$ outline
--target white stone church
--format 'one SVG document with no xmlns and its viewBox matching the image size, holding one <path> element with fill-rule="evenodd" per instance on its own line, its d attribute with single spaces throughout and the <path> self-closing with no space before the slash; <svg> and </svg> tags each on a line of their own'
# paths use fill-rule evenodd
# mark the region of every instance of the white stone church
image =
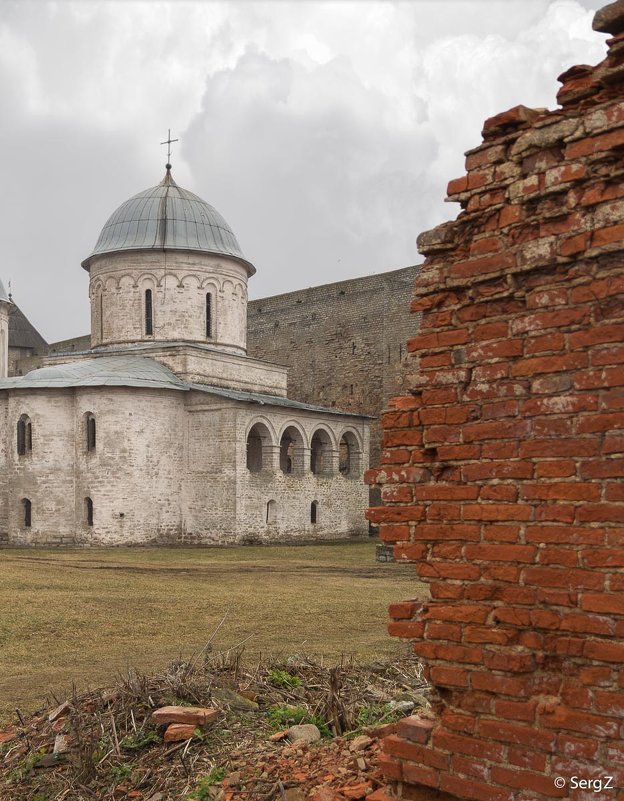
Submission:
<svg viewBox="0 0 624 801">
<path fill-rule="evenodd" d="M 0 286 L 0 542 L 18 545 L 222 544 L 317 539 L 360 535 L 366 531 L 364 516 L 368 495 L 362 480 L 369 450 L 369 418 L 287 399 L 287 369 L 246 355 L 247 281 L 256 271 L 242 253 L 230 227 L 213 207 L 174 182 L 169 164 L 163 182 L 125 201 L 107 221 L 90 256 L 81 265 L 90 273 L 91 349 L 46 357 L 43 367 L 18 377 L 7 378 L 9 298 Z"/>
</svg>

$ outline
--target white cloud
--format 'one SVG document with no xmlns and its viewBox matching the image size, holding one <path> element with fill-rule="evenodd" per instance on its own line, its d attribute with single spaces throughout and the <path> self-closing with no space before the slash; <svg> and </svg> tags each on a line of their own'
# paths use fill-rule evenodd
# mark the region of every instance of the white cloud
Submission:
<svg viewBox="0 0 624 801">
<path fill-rule="evenodd" d="M 86 279 L 79 267 L 109 214 L 127 197 L 160 180 L 165 153 L 159 144 L 169 126 L 182 141 L 173 154 L 176 179 L 215 205 L 231 223 L 249 258 L 259 266 L 252 291 L 257 296 L 417 262 L 414 240 L 418 232 L 457 212 L 442 203 L 447 180 L 463 174 L 463 150 L 478 144 L 484 118 L 518 103 L 554 106 L 557 74 L 576 62 L 596 63 L 604 54 L 604 37 L 591 32 L 592 0 L 426 0 L 407 2 L 232 2 L 228 3 L 6 2 L 0 3 L 0 94 L 3 109 L 4 173 L 11 190 L 2 194 L 0 209 L 7 233 L 1 279 L 12 279 L 16 299 L 50 340 L 88 330 Z"/>
</svg>

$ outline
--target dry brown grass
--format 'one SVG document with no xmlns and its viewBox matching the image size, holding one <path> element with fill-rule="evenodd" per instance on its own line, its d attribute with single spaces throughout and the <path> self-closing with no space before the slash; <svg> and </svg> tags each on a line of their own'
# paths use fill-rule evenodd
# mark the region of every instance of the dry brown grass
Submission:
<svg viewBox="0 0 624 801">
<path fill-rule="evenodd" d="M 404 649 L 385 632 L 388 602 L 425 593 L 409 566 L 375 563 L 373 542 L 358 543 L 293 547 L 254 547 L 223 549 L 0 550 L 0 720 L 18 707 L 26 711 L 35 707 L 50 693 L 65 695 L 73 681 L 79 689 L 109 683 L 116 672 L 132 667 L 143 670 L 162 669 L 170 660 L 199 651 L 224 616 L 228 615 L 212 645 L 221 650 L 246 640 L 247 655 L 303 653 L 331 660 L 348 653 L 365 659 L 386 656 Z"/>
</svg>

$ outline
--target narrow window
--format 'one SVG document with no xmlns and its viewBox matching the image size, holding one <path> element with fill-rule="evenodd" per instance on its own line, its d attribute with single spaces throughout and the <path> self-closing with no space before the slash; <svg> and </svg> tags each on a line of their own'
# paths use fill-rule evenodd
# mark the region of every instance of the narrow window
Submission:
<svg viewBox="0 0 624 801">
<path fill-rule="evenodd" d="M 26 498 L 22 499 L 23 515 L 24 527 L 29 528 L 31 527 L 31 516 L 32 508 L 31 501 Z"/>
<path fill-rule="evenodd" d="M 90 414 L 86 414 L 86 441 L 87 451 L 95 451 L 96 447 L 96 421 L 94 415 Z"/>
<path fill-rule="evenodd" d="M 212 297 L 211 293 L 207 293 L 206 296 L 206 338 L 212 338 Z"/>
<path fill-rule="evenodd" d="M 153 316 L 152 293 L 152 289 L 147 289 L 145 292 L 145 335 L 153 335 Z"/>
<path fill-rule="evenodd" d="M 318 519 L 318 501 L 314 500 L 311 504 L 310 513 L 310 520 L 311 524 L 316 524 Z"/>
<path fill-rule="evenodd" d="M 22 415 L 19 419 L 17 425 L 17 451 L 18 455 L 23 456 L 32 451 L 32 427 L 31 422 L 27 415 Z"/>
<path fill-rule="evenodd" d="M 86 521 L 88 526 L 93 526 L 93 500 L 89 497 L 85 497 L 85 511 Z"/>
<path fill-rule="evenodd" d="M 99 338 L 101 343 L 103 339 L 103 293 L 101 290 L 99 293 Z"/>
<path fill-rule="evenodd" d="M 275 500 L 269 500 L 267 504 L 266 511 L 266 523 L 270 525 L 271 524 L 275 524 L 277 521 L 277 504 Z"/>
</svg>

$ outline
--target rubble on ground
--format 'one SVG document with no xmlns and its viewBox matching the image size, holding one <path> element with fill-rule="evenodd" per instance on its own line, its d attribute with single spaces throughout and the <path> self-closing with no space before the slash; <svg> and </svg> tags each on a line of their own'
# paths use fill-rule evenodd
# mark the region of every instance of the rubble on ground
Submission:
<svg viewBox="0 0 624 801">
<path fill-rule="evenodd" d="M 136 799 L 140 801 L 384 801 L 386 797 L 379 764 L 380 736 L 387 734 L 402 715 L 427 706 L 428 690 L 416 661 L 411 657 L 361 666 L 351 660 L 329 667 L 305 658 L 292 658 L 282 663 L 244 666 L 239 652 L 175 664 L 162 674 L 147 677 L 132 671 L 114 687 L 87 692 L 68 699 L 58 699 L 28 719 L 22 717 L 0 732 L 0 801 L 76 801 Z"/>
</svg>

